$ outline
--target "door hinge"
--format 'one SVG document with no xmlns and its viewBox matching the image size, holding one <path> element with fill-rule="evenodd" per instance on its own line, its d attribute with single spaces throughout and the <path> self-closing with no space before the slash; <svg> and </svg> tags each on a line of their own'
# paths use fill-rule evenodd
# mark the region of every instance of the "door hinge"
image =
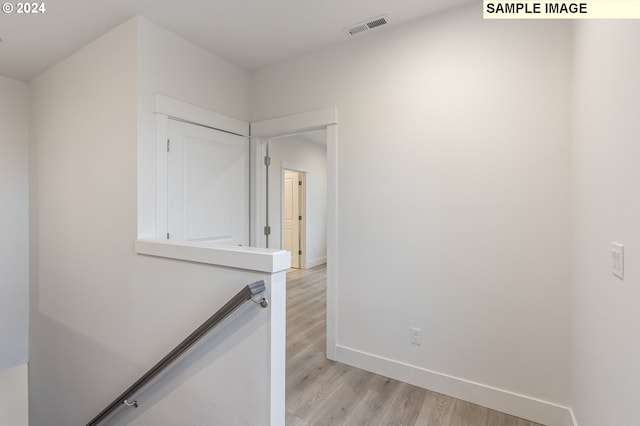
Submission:
<svg viewBox="0 0 640 426">
<path fill-rule="evenodd" d="M 300 255 L 302 255 L 302 251 L 300 249 L 298 253 Z"/>
<path fill-rule="evenodd" d="M 271 164 L 271 158 L 269 156 L 265 156 L 264 158 L 264 162 L 265 166 L 269 167 Z"/>
<path fill-rule="evenodd" d="M 299 181 L 299 186 L 302 186 L 302 181 Z"/>
<path fill-rule="evenodd" d="M 299 216 L 299 220 L 302 220 L 302 216 Z"/>
<path fill-rule="evenodd" d="M 170 141 L 171 140 L 167 139 L 167 152 L 170 152 Z"/>
<path fill-rule="evenodd" d="M 271 230 L 270 226 L 265 226 L 264 229 L 264 235 L 268 236 L 269 235 L 271 234 Z"/>
<path fill-rule="evenodd" d="M 167 233 L 166 235 L 166 239 L 169 240 L 170 238 L 170 233 Z"/>
</svg>

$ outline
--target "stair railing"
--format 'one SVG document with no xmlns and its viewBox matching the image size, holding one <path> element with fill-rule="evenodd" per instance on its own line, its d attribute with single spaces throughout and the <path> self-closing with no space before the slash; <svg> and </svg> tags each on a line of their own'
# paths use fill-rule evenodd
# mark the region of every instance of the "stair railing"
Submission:
<svg viewBox="0 0 640 426">
<path fill-rule="evenodd" d="M 106 419 L 119 408 L 124 405 L 130 407 L 138 407 L 138 402 L 133 398 L 135 394 L 148 384 L 177 360 L 226 318 L 246 302 L 250 300 L 258 304 L 264 308 L 268 307 L 268 302 L 264 297 L 260 300 L 255 299 L 256 295 L 265 291 L 265 284 L 262 280 L 246 286 L 192 333 L 120 395 L 86 425 L 89 426 L 96 426 Z"/>
</svg>

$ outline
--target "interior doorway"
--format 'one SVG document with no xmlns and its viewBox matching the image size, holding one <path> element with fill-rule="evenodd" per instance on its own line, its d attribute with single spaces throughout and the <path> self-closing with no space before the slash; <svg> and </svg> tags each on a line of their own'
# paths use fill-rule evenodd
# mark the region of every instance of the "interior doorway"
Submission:
<svg viewBox="0 0 640 426">
<path fill-rule="evenodd" d="M 266 164 L 276 165 L 270 158 L 270 142 L 276 138 L 319 130 L 324 132 L 324 151 L 326 155 L 326 176 L 324 182 L 326 194 L 325 207 L 323 217 L 326 224 L 323 240 L 326 245 L 326 257 L 323 263 L 326 263 L 326 357 L 332 360 L 337 360 L 336 336 L 337 332 L 337 297 L 339 261 L 337 243 L 337 189 L 338 171 L 337 162 L 338 140 L 338 109 L 334 107 L 327 108 L 268 119 L 251 123 L 251 168 L 253 172 L 251 176 L 251 244 L 257 247 L 277 247 L 272 240 L 278 235 L 270 228 L 270 224 L 275 224 L 268 212 L 272 209 L 265 190 L 265 182 L 269 179 Z M 306 203 L 308 221 L 312 221 L 309 212 L 311 200 L 316 198 L 309 195 L 310 182 L 312 173 L 308 173 Z M 309 254 L 307 254 L 306 267 L 311 269 Z M 310 237 L 307 223 L 307 246 Z M 284 166 L 291 169 L 298 168 Z"/>
<path fill-rule="evenodd" d="M 283 186 L 283 208 L 282 223 L 284 249 L 291 253 L 291 268 L 304 269 L 304 256 L 306 253 L 301 249 L 304 245 L 303 240 L 305 240 L 304 212 L 305 208 L 304 203 L 305 199 L 304 192 L 304 173 L 299 171 L 284 169 Z"/>
<path fill-rule="evenodd" d="M 327 322 L 326 294 L 327 248 L 327 131 L 323 129 L 272 138 L 268 139 L 268 155 L 270 160 L 266 161 L 267 187 L 267 197 L 271 232 L 269 240 L 271 248 L 281 248 L 291 252 L 291 267 L 286 274 L 287 287 L 286 314 L 287 333 L 286 338 L 286 406 L 293 407 L 299 390 L 289 384 L 298 382 L 300 366 L 310 355 L 318 362 L 327 362 L 325 349 Z"/>
<path fill-rule="evenodd" d="M 327 151 L 325 130 L 317 130 L 272 138 L 268 142 L 269 161 L 265 167 L 265 175 L 266 201 L 269 233 L 268 238 L 268 248 L 288 250 L 291 254 L 292 268 L 307 269 L 327 263 Z"/>
</svg>

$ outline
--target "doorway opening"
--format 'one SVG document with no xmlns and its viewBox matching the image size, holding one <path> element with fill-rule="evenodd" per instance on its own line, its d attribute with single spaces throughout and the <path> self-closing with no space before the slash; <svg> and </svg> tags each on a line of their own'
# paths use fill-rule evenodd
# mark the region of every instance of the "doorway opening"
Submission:
<svg viewBox="0 0 640 426">
<path fill-rule="evenodd" d="M 305 246 L 306 236 L 306 232 L 305 221 L 306 217 L 305 210 L 305 187 L 304 183 L 305 179 L 305 173 L 293 170 L 283 169 L 284 174 L 282 186 L 283 188 L 283 215 L 282 213 L 283 248 L 291 253 L 291 268 L 300 269 L 305 269 L 305 262 L 306 252 L 301 249 Z"/>
<path fill-rule="evenodd" d="M 292 170 L 305 171 L 304 167 L 281 161 L 279 165 L 272 157 L 273 141 L 287 136 L 321 134 L 322 150 L 326 157 L 325 168 L 326 177 L 321 181 L 325 191 L 324 206 L 322 217 L 325 227 L 322 240 L 325 255 L 316 257 L 313 253 L 319 248 L 310 243 L 311 230 L 318 230 L 309 224 L 312 220 L 312 204 L 318 201 L 312 188 L 315 172 L 306 170 L 306 218 L 306 245 L 309 249 L 304 263 L 307 269 L 326 264 L 326 357 L 331 360 L 336 360 L 337 356 L 336 336 L 337 332 L 337 295 L 338 281 L 337 272 L 339 265 L 337 241 L 337 190 L 338 110 L 333 107 L 274 118 L 251 123 L 251 184 L 251 242 L 253 246 L 277 248 L 275 240 L 282 234 L 271 227 L 281 227 L 280 218 L 273 220 L 274 208 L 267 195 L 266 182 L 280 182 L 280 175 L 276 174 L 270 179 L 270 170 L 286 168 Z M 279 189 L 270 187 L 272 192 L 279 194 Z"/>
<path fill-rule="evenodd" d="M 271 232 L 269 239 L 270 247 L 288 250 L 291 256 L 291 268 L 287 273 L 286 322 L 287 326 L 286 345 L 286 405 L 292 407 L 295 403 L 296 387 L 291 383 L 300 383 L 302 367 L 310 356 L 318 362 L 326 362 L 327 357 L 323 344 L 326 340 L 327 314 L 326 304 L 327 282 L 326 278 L 327 250 L 327 153 L 325 129 L 272 138 L 268 140 L 269 165 L 265 167 L 269 176 L 267 191 Z"/>
<path fill-rule="evenodd" d="M 290 251 L 293 268 L 306 269 L 327 263 L 327 151 L 325 129 L 268 139 L 269 162 L 266 168 L 266 198 L 269 233 L 268 247 Z"/>
</svg>

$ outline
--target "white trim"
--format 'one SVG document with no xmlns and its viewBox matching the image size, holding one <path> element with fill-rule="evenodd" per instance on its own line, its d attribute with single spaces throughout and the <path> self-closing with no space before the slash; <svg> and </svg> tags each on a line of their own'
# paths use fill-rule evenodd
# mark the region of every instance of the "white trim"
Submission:
<svg viewBox="0 0 640 426">
<path fill-rule="evenodd" d="M 265 148 L 266 140 L 258 138 L 250 138 L 250 199 L 249 203 L 250 207 L 250 245 L 253 247 L 266 247 L 266 240 L 263 231 L 264 220 L 266 213 L 263 197 L 264 197 L 264 185 L 266 174 L 263 165 L 263 159 L 265 155 Z"/>
<path fill-rule="evenodd" d="M 299 224 L 300 228 L 300 249 L 302 252 L 299 256 L 299 269 L 307 269 L 307 255 L 309 248 L 307 244 L 308 224 L 307 220 L 308 216 L 307 205 L 308 207 L 307 190 L 307 178 L 308 172 L 297 171 L 302 185 L 299 189 L 299 215 L 303 216 Z M 326 242 L 326 235 L 325 240 Z"/>
<path fill-rule="evenodd" d="M 288 252 L 283 250 L 238 246 L 227 246 L 216 243 L 201 241 L 195 242 L 191 241 L 179 242 L 168 240 L 136 240 L 135 245 L 135 253 L 188 261 L 242 269 L 273 273 L 287 270 L 290 266 L 290 256 Z"/>
<path fill-rule="evenodd" d="M 326 354 L 328 359 L 336 360 L 337 354 L 337 333 L 339 321 L 338 313 L 339 283 L 338 275 L 339 261 L 339 256 L 337 238 L 339 230 L 338 213 L 338 125 L 328 125 L 326 129 L 327 156 L 327 268 L 326 308 L 327 338 Z"/>
<path fill-rule="evenodd" d="M 333 107 L 296 114 L 251 123 L 251 133 L 253 137 L 268 138 L 279 136 L 284 136 L 308 131 L 321 129 L 327 126 L 337 124 L 337 109 Z"/>
<path fill-rule="evenodd" d="M 571 420 L 572 421 L 571 426 L 579 426 L 574 412 L 573 409 L 568 409 L 570 410 Z"/>
<path fill-rule="evenodd" d="M 250 130 L 250 126 L 248 122 L 225 116 L 221 114 L 166 96 L 160 94 L 156 94 L 156 112 L 178 119 L 224 131 L 237 134 L 243 136 L 249 136 Z"/>
<path fill-rule="evenodd" d="M 271 312 L 270 325 L 270 358 L 269 362 L 270 368 L 270 426 L 284 426 L 286 414 L 286 302 L 286 272 L 282 271 L 271 275 L 270 280 L 270 308 Z"/>
<path fill-rule="evenodd" d="M 168 231 L 168 161 L 167 152 L 168 128 L 168 116 L 160 113 L 156 113 L 156 187 L 155 210 L 155 237 L 159 239 L 165 238 Z"/>
<path fill-rule="evenodd" d="M 573 424 L 570 408 L 527 396 L 430 370 L 356 350 L 351 348 L 337 345 L 337 361 L 417 386 L 499 411 L 548 426 L 569 426 Z"/>
<path fill-rule="evenodd" d="M 304 269 L 310 269 L 327 263 L 327 258 L 325 257 L 319 257 L 321 258 L 316 258 L 311 260 L 307 260 Z"/>
<path fill-rule="evenodd" d="M 286 160 L 282 160 L 281 163 L 281 167 L 284 171 L 284 169 L 297 172 L 304 173 L 309 173 L 308 169 L 306 169 L 297 164 L 298 163 L 288 161 Z"/>
</svg>

